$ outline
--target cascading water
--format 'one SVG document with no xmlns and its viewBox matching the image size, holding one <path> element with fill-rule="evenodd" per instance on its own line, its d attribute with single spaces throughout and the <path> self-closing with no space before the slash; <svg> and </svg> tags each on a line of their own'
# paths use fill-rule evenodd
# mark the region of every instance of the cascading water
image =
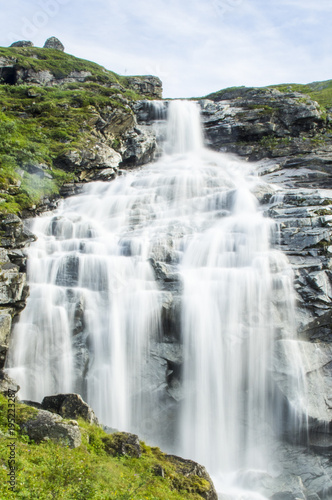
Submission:
<svg viewBox="0 0 332 500">
<path fill-rule="evenodd" d="M 154 263 L 167 263 L 180 277 L 183 289 L 181 293 L 181 339 L 183 347 L 182 386 L 183 398 L 179 397 L 168 426 L 168 436 L 175 436 L 171 450 L 202 463 L 214 474 L 230 472 L 242 467 L 263 467 L 267 459 L 264 429 L 273 421 L 281 420 L 276 403 L 278 399 L 272 377 L 275 339 L 290 338 L 294 329 L 294 301 L 292 289 L 292 273 L 285 257 L 270 245 L 277 237 L 275 224 L 259 211 L 257 201 L 249 190 L 256 178 L 250 175 L 248 164 L 204 148 L 197 104 L 180 100 L 169 104 L 168 130 L 164 156 L 158 161 L 108 183 L 93 183 L 87 186 L 83 194 L 64 201 L 54 214 L 35 219 L 31 229 L 39 238 L 29 249 L 28 272 L 30 295 L 27 306 L 15 328 L 7 365 L 10 373 L 21 387 L 21 399 L 41 400 L 44 396 L 61 392 L 80 392 L 94 409 L 103 424 L 123 430 L 137 432 L 158 444 L 160 432 L 168 416 L 157 417 L 154 410 L 169 400 L 167 382 L 170 372 L 164 365 L 164 380 L 156 379 L 156 358 L 151 347 L 170 341 L 163 322 L 162 311 L 166 293 L 155 280 Z M 299 376 L 290 371 L 290 378 L 298 384 Z"/>
</svg>

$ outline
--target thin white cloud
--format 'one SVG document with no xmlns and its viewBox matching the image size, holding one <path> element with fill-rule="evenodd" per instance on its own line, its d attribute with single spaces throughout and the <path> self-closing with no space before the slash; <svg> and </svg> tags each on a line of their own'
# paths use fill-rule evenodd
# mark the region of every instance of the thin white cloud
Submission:
<svg viewBox="0 0 332 500">
<path fill-rule="evenodd" d="M 329 21 L 332 10 L 332 0 L 321 0 L 317 3 L 310 0 L 271 0 L 268 4 L 262 0 L 131 0 L 97 0 L 93 2 L 83 2 L 79 0 L 30 0 L 28 6 L 26 0 L 13 0 L 10 5 L 2 9 L 3 23 L 7 28 L 7 33 L 1 33 L 0 45 L 8 45 L 11 34 L 23 37 L 24 26 L 32 25 L 31 39 L 38 46 L 42 46 L 48 36 L 55 35 L 63 41 L 67 52 L 99 63 L 112 70 L 122 74 L 157 74 L 164 82 L 165 96 L 172 97 L 180 96 L 185 97 L 204 95 L 224 87 L 236 85 L 260 86 L 274 83 L 291 82 L 301 83 L 331 78 L 332 56 Z M 48 7 L 49 16 L 41 23 Z M 55 5 L 52 15 L 50 8 Z"/>
</svg>

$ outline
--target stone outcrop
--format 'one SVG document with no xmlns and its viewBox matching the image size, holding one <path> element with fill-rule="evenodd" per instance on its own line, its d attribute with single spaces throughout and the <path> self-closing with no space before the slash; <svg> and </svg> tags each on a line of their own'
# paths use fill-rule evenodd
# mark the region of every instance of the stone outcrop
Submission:
<svg viewBox="0 0 332 500">
<path fill-rule="evenodd" d="M 92 424 L 98 424 L 98 420 L 92 409 L 88 404 L 84 402 L 81 396 L 77 394 L 59 394 L 52 396 L 48 396 L 44 398 L 40 406 L 45 410 L 57 413 L 64 418 L 76 419 L 80 417 Z"/>
<path fill-rule="evenodd" d="M 105 69 L 97 66 L 89 71 L 89 69 L 78 69 L 72 64 L 68 66 L 59 64 L 59 68 L 55 69 L 53 64 L 48 64 L 44 61 L 44 69 L 34 68 L 34 65 L 26 64 L 26 62 L 20 63 L 21 59 L 15 56 L 18 54 L 13 50 L 11 56 L 0 56 L 0 82 L 12 85 L 19 84 L 23 84 L 45 86 L 55 86 L 78 82 L 95 81 L 100 85 L 126 92 L 128 88 L 137 93 L 148 98 L 157 99 L 162 99 L 162 82 L 158 77 L 149 75 L 145 76 L 140 76 L 126 77 L 126 82 L 122 84 L 114 78 L 114 73 L 107 76 L 109 72 Z M 15 42 L 10 48 L 15 49 L 25 48 L 31 50 L 26 53 L 27 58 L 31 57 L 38 60 L 45 59 L 41 51 L 50 49 L 54 49 L 63 52 L 64 48 L 63 44 L 55 37 L 51 37 L 45 43 L 43 49 L 34 48 L 32 42 L 24 41 Z M 82 67 L 82 60 L 78 60 L 77 65 Z M 105 78 L 99 76 L 100 72 L 105 73 Z M 99 69 L 98 77 L 93 73 Z"/>
<path fill-rule="evenodd" d="M 316 102 L 298 92 L 282 92 L 276 89 L 258 89 L 244 88 L 221 93 L 213 100 L 209 99 L 201 100 L 202 116 L 206 136 L 210 146 L 219 151 L 233 152 L 251 160 L 258 160 L 263 158 L 293 155 L 312 151 L 314 144 L 311 139 L 319 132 L 325 133 L 327 124 L 325 115 Z"/>
<path fill-rule="evenodd" d="M 123 456 L 127 455 L 136 458 L 140 458 L 142 455 L 142 447 L 140 443 L 139 439 L 137 435 L 125 432 L 116 432 L 102 439 L 104 446 L 105 450 L 109 455 L 114 456 Z"/>
<path fill-rule="evenodd" d="M 170 462 L 176 466 L 176 471 L 189 480 L 194 478 L 196 485 L 196 490 L 199 495 L 203 498 L 207 500 L 217 500 L 218 496 L 212 481 L 204 466 L 202 466 L 195 462 L 191 460 L 184 459 L 180 457 L 172 455 L 167 455 L 166 457 Z"/>
<path fill-rule="evenodd" d="M 78 177 L 80 181 L 99 180 L 109 180 L 115 177 L 118 171 L 122 158 L 120 154 L 110 147 L 103 143 L 97 143 L 94 147 L 88 150 L 78 151 L 71 151 L 61 154 L 54 162 L 57 167 L 68 172 L 74 172 L 78 173 Z"/>
<path fill-rule="evenodd" d="M 18 41 L 11 44 L 10 47 L 24 48 L 25 47 L 32 47 L 34 46 L 33 42 L 29 41 L 21 40 L 23 41 Z"/>
<path fill-rule="evenodd" d="M 81 433 L 78 425 L 76 421 L 72 420 L 68 422 L 64 422 L 60 416 L 44 410 L 36 410 L 36 415 L 33 417 L 25 421 L 22 425 L 22 431 L 28 435 L 30 439 L 31 439 L 38 443 L 49 440 L 71 448 L 75 448 L 81 445 Z"/>
<path fill-rule="evenodd" d="M 64 52 L 65 47 L 59 39 L 53 36 L 49 38 L 48 38 L 45 43 L 43 48 L 53 49 L 58 50 Z"/>
<path fill-rule="evenodd" d="M 162 83 L 160 79 L 155 76 L 148 75 L 143 77 L 129 77 L 128 80 L 131 87 L 139 94 L 144 95 L 148 95 L 155 99 L 162 99 Z"/>
</svg>

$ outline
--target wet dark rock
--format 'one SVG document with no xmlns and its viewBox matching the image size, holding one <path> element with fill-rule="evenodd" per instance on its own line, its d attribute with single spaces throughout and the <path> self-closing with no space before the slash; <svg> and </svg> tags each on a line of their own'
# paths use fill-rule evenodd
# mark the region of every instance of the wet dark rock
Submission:
<svg viewBox="0 0 332 500">
<path fill-rule="evenodd" d="M 92 409 L 88 404 L 84 402 L 81 396 L 77 394 L 59 394 L 51 396 L 44 397 L 44 398 L 41 404 L 43 409 L 54 412 L 58 414 L 64 418 L 71 418 L 76 419 L 80 417 L 90 423 L 98 424 L 98 420 L 94 413 Z"/>
<path fill-rule="evenodd" d="M 78 285 L 79 273 L 79 259 L 77 256 L 68 254 L 70 255 L 63 256 L 60 262 L 56 278 L 56 284 L 59 286 L 74 287 Z"/>
<path fill-rule="evenodd" d="M 124 143 L 121 166 L 124 168 L 130 166 L 137 166 L 151 162 L 154 158 L 157 146 L 155 133 L 148 128 L 141 125 L 129 130 L 124 136 Z"/>
<path fill-rule="evenodd" d="M 146 125 L 153 122 L 157 120 L 166 120 L 167 114 L 168 101 L 160 101 L 160 103 L 156 104 L 156 101 L 149 101 L 144 100 L 140 101 L 136 101 L 132 106 L 134 111 L 137 118 L 138 123 L 143 123 Z"/>
<path fill-rule="evenodd" d="M 58 50 L 63 52 L 65 48 L 64 47 L 64 46 L 59 39 L 53 36 L 49 38 L 45 41 L 44 48 L 53 49 Z"/>
<path fill-rule="evenodd" d="M 33 408 L 39 409 L 37 410 L 42 410 L 43 408 L 41 404 L 37 402 L 28 400 L 24 400 L 20 402 L 22 403 Z"/>
</svg>

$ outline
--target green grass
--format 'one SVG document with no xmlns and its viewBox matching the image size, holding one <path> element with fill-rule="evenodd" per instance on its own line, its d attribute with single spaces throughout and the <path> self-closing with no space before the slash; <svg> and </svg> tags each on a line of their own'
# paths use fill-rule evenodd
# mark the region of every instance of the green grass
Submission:
<svg viewBox="0 0 332 500">
<path fill-rule="evenodd" d="M 30 206 L 38 204 L 43 197 L 57 194 L 61 185 L 75 178 L 75 172 L 62 172 L 54 167 L 54 160 L 60 155 L 71 150 L 81 150 L 93 147 L 98 138 L 91 133 L 100 113 L 107 109 L 109 113 L 118 108 L 126 116 L 132 112 L 123 106 L 122 97 L 128 93 L 132 96 L 132 91 L 127 91 L 121 94 L 114 89 L 104 87 L 98 84 L 90 82 L 86 84 L 69 84 L 62 87 L 51 87 L 45 88 L 22 85 L 0 85 L 0 191 L 5 191 L 6 195 L 1 194 L 0 213 L 18 212 Z M 37 175 L 28 173 L 27 165 L 32 164 L 45 164 L 52 179 L 40 179 Z M 22 184 L 18 186 L 20 179 L 19 170 L 24 172 Z M 119 137 L 114 137 L 115 142 L 119 144 Z M 33 91 L 33 97 L 28 96 Z"/>
<path fill-rule="evenodd" d="M 0 394 L 0 479 L 2 486 L 2 499 L 46 500 L 50 499 L 65 500 L 158 500 L 162 499 L 169 500 L 202 500 L 200 494 L 209 489 L 209 483 L 203 479 L 196 476 L 188 478 L 176 471 L 176 466 L 157 448 L 152 448 L 141 442 L 143 452 L 141 458 L 135 458 L 110 454 L 110 444 L 117 435 L 108 435 L 99 427 L 79 420 L 82 437 L 82 445 L 74 450 L 48 441 L 37 445 L 20 431 L 19 425 L 35 414 L 35 409 L 16 403 L 16 418 L 17 424 L 15 433 L 16 473 L 16 491 L 12 492 L 7 489 L 8 458 L 9 450 L 7 446 L 11 439 L 7 435 L 7 399 Z M 156 469 L 164 468 L 164 477 L 156 475 Z"/>
<path fill-rule="evenodd" d="M 315 101 L 323 108 L 327 109 L 332 108 L 332 80 L 328 80 L 321 82 L 317 82 L 306 84 L 285 84 L 273 85 L 266 87 L 260 87 L 254 89 L 256 90 L 261 92 L 265 92 L 269 89 L 276 89 L 282 92 L 288 93 L 291 92 L 297 92 L 301 93 Z M 253 88 L 241 86 L 239 87 L 232 87 L 224 89 L 208 95 L 206 98 L 211 99 L 222 99 L 224 95 L 235 94 L 239 92 L 244 93 L 247 91 L 253 90 Z M 300 102 L 306 103 L 308 101 L 304 96 Z"/>
<path fill-rule="evenodd" d="M 115 109 L 123 114 L 124 124 L 132 112 L 124 103 L 124 98 L 131 101 L 143 98 L 130 88 L 128 78 L 109 71 L 97 64 L 56 50 L 31 47 L 23 48 L 0 48 L 0 57 L 6 57 L 20 68 L 31 69 L 35 71 L 48 70 L 57 78 L 67 77 L 72 71 L 88 71 L 92 74 L 83 82 L 76 82 L 50 87 L 21 84 L 12 85 L 0 83 L 0 214 L 13 212 L 19 214 L 24 210 L 40 203 L 43 198 L 57 195 L 62 184 L 75 179 L 79 172 L 62 172 L 55 167 L 55 159 L 65 153 L 71 151 L 82 151 L 93 147 L 98 140 L 95 131 L 95 125 L 100 116 L 105 114 L 110 115 Z M 44 164 L 47 168 L 47 177 L 41 178 L 28 172 L 28 164 Z M 109 138 L 109 144 L 120 145 L 122 131 L 117 132 L 113 131 Z"/>
<path fill-rule="evenodd" d="M 70 55 L 66 53 L 53 49 L 48 49 L 32 47 L 20 48 L 8 48 L 0 47 L 0 56 L 9 58 L 15 60 L 20 68 L 31 69 L 37 72 L 48 70 L 57 78 L 64 78 L 74 71 L 87 71 L 91 73 L 87 80 L 96 81 L 105 84 L 118 84 L 126 88 L 129 87 L 128 78 L 117 74 L 104 68 L 96 63 Z"/>
</svg>

